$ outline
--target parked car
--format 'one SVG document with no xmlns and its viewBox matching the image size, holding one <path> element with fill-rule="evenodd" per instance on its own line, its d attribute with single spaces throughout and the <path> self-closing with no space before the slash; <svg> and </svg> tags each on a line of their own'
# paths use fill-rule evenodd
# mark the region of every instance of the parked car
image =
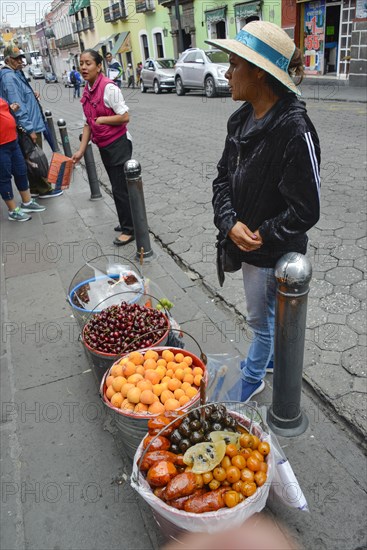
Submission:
<svg viewBox="0 0 367 550">
<path fill-rule="evenodd" d="M 166 59 L 162 58 L 154 59 L 151 58 L 146 60 L 141 72 L 140 85 L 141 92 L 145 93 L 148 88 L 153 88 L 154 93 L 158 94 L 165 90 L 170 93 L 175 88 L 174 73 L 175 59 Z"/>
<path fill-rule="evenodd" d="M 69 71 L 65 74 L 63 74 L 62 78 L 62 82 L 66 88 L 73 88 L 74 86 L 70 79 L 70 75 L 71 71 Z M 81 86 L 85 86 L 85 82 L 82 76 L 80 75 L 81 82 Z"/>
<path fill-rule="evenodd" d="M 56 83 L 58 82 L 58 78 L 57 77 L 54 73 L 50 72 L 46 72 L 45 77 L 45 82 L 48 83 Z"/>
<path fill-rule="evenodd" d="M 32 73 L 33 79 L 43 79 L 46 77 L 41 69 L 36 67 L 36 68 L 33 69 Z"/>
<path fill-rule="evenodd" d="M 229 92 L 228 80 L 224 77 L 229 65 L 228 58 L 228 54 L 216 49 L 206 50 L 202 50 L 198 48 L 190 48 L 184 52 L 178 60 L 175 67 L 175 85 L 177 95 L 181 96 L 192 89 L 204 90 L 206 97 L 211 98 L 221 93 Z"/>
</svg>

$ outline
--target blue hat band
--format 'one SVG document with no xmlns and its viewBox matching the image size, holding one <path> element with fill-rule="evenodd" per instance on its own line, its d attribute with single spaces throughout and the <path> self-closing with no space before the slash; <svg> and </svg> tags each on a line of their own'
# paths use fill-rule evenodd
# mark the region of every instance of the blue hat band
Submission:
<svg viewBox="0 0 367 550">
<path fill-rule="evenodd" d="M 281 54 L 276 50 L 261 40 L 244 30 L 240 30 L 234 39 L 261 55 L 266 59 L 283 71 L 288 74 L 288 69 L 290 61 L 291 60 Z"/>
</svg>

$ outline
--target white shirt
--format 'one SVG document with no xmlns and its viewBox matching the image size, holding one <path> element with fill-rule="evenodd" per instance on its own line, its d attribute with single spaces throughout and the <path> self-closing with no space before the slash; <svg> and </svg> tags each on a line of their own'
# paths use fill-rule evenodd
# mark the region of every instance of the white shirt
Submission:
<svg viewBox="0 0 367 550">
<path fill-rule="evenodd" d="M 125 102 L 121 91 L 116 85 L 112 83 L 108 83 L 105 88 L 104 93 L 103 99 L 104 103 L 107 108 L 111 108 L 116 114 L 122 115 L 130 110 L 129 109 Z M 87 120 L 83 112 L 83 119 L 84 123 L 87 123 Z M 86 85 L 89 86 L 89 90 L 91 88 L 88 82 Z"/>
</svg>

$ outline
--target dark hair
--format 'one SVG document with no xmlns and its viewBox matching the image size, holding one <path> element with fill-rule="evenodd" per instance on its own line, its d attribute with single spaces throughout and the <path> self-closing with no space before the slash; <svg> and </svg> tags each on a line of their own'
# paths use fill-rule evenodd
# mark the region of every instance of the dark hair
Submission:
<svg viewBox="0 0 367 550">
<path fill-rule="evenodd" d="M 80 54 L 82 55 L 86 53 L 89 53 L 97 65 L 99 65 L 103 63 L 103 59 L 101 55 L 95 50 L 91 49 L 86 49 Z"/>
<path fill-rule="evenodd" d="M 72 70 L 76 70 L 76 68 L 74 64 L 72 67 Z"/>
<path fill-rule="evenodd" d="M 112 53 L 110 52 L 106 52 L 104 56 L 105 58 L 110 55 L 112 56 Z"/>
</svg>

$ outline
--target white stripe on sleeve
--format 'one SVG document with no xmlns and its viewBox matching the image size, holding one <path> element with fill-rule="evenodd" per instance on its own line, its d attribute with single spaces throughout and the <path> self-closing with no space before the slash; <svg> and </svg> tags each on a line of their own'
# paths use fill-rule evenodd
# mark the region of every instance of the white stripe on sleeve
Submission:
<svg viewBox="0 0 367 550">
<path fill-rule="evenodd" d="M 311 134 L 312 133 L 309 132 L 305 133 L 305 137 L 307 144 L 314 175 L 318 193 L 319 199 L 320 197 L 320 175 L 318 165 L 314 144 L 312 140 Z"/>
</svg>

